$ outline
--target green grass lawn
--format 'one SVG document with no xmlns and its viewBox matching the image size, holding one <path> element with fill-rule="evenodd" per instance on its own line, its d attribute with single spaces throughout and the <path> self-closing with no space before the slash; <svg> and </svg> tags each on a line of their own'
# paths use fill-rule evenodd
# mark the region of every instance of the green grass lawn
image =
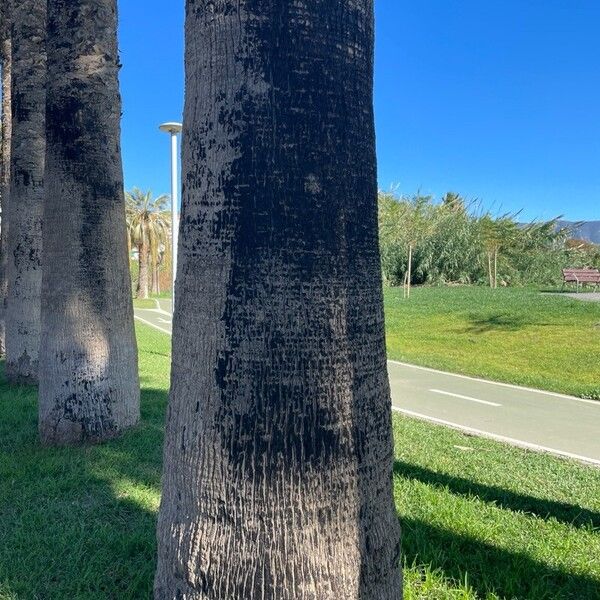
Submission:
<svg viewBox="0 0 600 600">
<path fill-rule="evenodd" d="M 395 497 L 404 532 L 405 599 L 548 599 L 598 600 L 600 589 L 600 470 L 528 452 L 396 415 L 394 423 L 397 448 L 394 481 Z M 37 444 L 35 394 L 31 388 L 14 389 L 0 382 L 0 600 L 149 599 L 155 563 L 155 522 L 159 499 L 164 410 L 166 405 L 169 363 L 169 337 L 144 326 L 138 326 L 142 386 L 142 425 L 122 438 L 96 447 L 54 450 L 43 449 Z"/>
<path fill-rule="evenodd" d="M 600 303 L 584 302 L 560 296 L 544 295 L 532 289 L 504 289 L 492 290 L 480 287 L 424 287 L 413 289 L 411 300 L 403 300 L 402 288 L 387 288 L 385 294 L 388 354 L 390 358 L 439 369 L 585 397 L 600 399 Z"/>
<path fill-rule="evenodd" d="M 154 298 L 142 299 L 134 298 L 133 303 L 134 307 L 140 309 L 157 309 L 157 303 Z"/>
</svg>

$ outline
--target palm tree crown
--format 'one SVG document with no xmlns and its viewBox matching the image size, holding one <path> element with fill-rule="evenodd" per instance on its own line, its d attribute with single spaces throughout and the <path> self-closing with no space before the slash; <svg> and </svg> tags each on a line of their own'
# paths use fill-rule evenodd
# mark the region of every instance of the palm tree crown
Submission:
<svg viewBox="0 0 600 600">
<path fill-rule="evenodd" d="M 170 229 L 170 218 L 167 210 L 169 202 L 168 196 L 164 195 L 153 198 L 151 192 L 144 192 L 137 188 L 133 188 L 130 192 L 126 192 L 126 204 L 128 239 L 129 247 L 134 246 L 138 249 L 139 263 L 139 275 L 137 291 L 137 296 L 143 298 L 148 297 L 148 256 L 154 272 L 158 264 L 161 249 L 166 243 Z"/>
</svg>

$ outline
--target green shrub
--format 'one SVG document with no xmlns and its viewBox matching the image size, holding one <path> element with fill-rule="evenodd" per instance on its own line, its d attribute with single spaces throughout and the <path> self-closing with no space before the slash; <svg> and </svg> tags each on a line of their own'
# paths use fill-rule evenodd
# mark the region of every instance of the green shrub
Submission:
<svg viewBox="0 0 600 600">
<path fill-rule="evenodd" d="M 476 203 L 468 204 L 457 194 L 449 193 L 438 203 L 430 197 L 419 195 L 409 198 L 379 193 L 379 219 L 382 268 L 385 282 L 393 286 L 402 285 L 407 277 L 410 248 L 412 252 L 411 284 L 486 284 L 493 287 L 534 285 L 555 286 L 562 282 L 561 269 L 568 267 L 600 266 L 600 247 L 581 241 L 570 240 L 570 231 L 557 227 L 557 220 L 520 225 L 514 215 L 493 216 L 488 213 L 478 213 Z"/>
</svg>

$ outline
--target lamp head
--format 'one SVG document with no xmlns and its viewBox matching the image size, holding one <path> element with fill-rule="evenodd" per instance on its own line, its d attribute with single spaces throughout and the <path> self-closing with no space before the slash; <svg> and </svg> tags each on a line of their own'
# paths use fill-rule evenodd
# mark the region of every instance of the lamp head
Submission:
<svg viewBox="0 0 600 600">
<path fill-rule="evenodd" d="M 172 134 L 179 134 L 182 130 L 182 124 L 177 122 L 168 122 L 160 125 L 159 128 L 161 131 Z"/>
</svg>

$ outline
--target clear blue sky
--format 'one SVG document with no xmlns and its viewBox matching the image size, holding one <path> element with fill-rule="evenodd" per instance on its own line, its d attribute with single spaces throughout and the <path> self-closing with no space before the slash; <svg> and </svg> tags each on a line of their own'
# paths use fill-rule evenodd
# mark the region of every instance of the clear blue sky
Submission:
<svg viewBox="0 0 600 600">
<path fill-rule="evenodd" d="M 376 105 L 380 188 L 388 190 L 393 184 L 401 194 L 420 192 L 439 196 L 449 189 L 478 200 L 495 212 L 522 211 L 522 219 L 549 218 L 562 214 L 573 220 L 600 220 L 600 34 L 600 4 L 599 0 L 376 0 L 377 35 L 376 60 Z M 144 4 L 120 0 L 123 105 L 123 144 L 126 184 L 165 193 L 169 191 L 168 139 L 156 128 L 161 121 L 181 119 L 183 100 L 183 0 L 168 3 L 168 12 L 164 0 L 147 0 Z"/>
</svg>

